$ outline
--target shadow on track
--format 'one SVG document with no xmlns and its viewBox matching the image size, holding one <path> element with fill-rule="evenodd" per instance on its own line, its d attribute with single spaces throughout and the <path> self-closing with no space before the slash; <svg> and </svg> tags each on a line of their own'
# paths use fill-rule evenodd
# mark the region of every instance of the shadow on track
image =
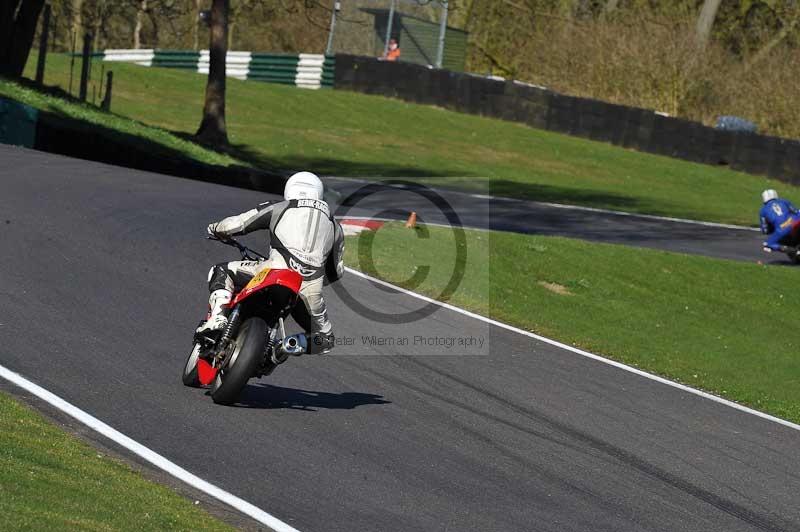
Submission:
<svg viewBox="0 0 800 532">
<path fill-rule="evenodd" d="M 319 409 L 348 410 L 361 406 L 391 404 L 380 395 L 352 392 L 332 393 L 289 388 L 265 384 L 249 384 L 242 393 L 236 406 L 248 408 L 275 409 L 289 409 L 315 411 Z"/>
</svg>

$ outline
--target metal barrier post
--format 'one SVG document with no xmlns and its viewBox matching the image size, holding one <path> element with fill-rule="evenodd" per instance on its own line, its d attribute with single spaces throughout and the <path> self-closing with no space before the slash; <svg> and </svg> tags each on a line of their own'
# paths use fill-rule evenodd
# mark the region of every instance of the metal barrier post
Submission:
<svg viewBox="0 0 800 532">
<path fill-rule="evenodd" d="M 441 0 L 442 8 L 442 12 L 440 24 L 440 28 L 436 64 L 436 68 L 442 68 L 443 61 L 443 57 L 446 35 L 448 12 L 448 0 Z"/>
<path fill-rule="evenodd" d="M 383 57 L 386 57 L 388 53 L 389 43 L 393 26 L 393 22 L 395 11 L 395 0 L 391 0 L 390 4 L 390 8 L 385 39 L 384 51 L 383 52 Z"/>
<path fill-rule="evenodd" d="M 108 112 L 110 109 L 112 94 L 113 71 L 108 71 L 107 73 L 106 90 L 104 98 L 101 104 L 101 109 Z"/>
<path fill-rule="evenodd" d="M 73 77 L 74 71 L 75 53 L 76 47 L 77 33 L 72 33 L 72 44 L 70 58 L 70 67 L 69 86 L 68 93 L 72 96 Z"/>
<path fill-rule="evenodd" d="M 341 3 L 338 1 L 334 1 L 334 7 L 332 13 L 328 40 L 325 54 L 330 55 L 332 51 L 333 45 L 334 35 L 337 15 L 341 8 Z"/>
</svg>

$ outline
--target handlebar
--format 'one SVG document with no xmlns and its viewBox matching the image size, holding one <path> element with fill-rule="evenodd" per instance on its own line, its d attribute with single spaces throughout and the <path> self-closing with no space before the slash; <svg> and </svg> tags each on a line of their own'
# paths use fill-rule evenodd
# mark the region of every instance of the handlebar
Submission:
<svg viewBox="0 0 800 532">
<path fill-rule="evenodd" d="M 208 240 L 216 241 L 229 246 L 237 248 L 241 254 L 243 259 L 251 261 L 262 260 L 267 260 L 267 257 L 260 253 L 242 244 L 232 237 L 225 239 L 213 236 L 207 236 Z"/>
</svg>

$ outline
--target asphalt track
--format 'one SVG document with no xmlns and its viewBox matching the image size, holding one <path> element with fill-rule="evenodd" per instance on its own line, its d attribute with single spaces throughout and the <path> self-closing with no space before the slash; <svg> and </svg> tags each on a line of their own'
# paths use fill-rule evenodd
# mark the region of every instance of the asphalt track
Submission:
<svg viewBox="0 0 800 532">
<path fill-rule="evenodd" d="M 206 297 L 205 280 L 208 264 L 235 257 L 225 248 L 202 240 L 208 221 L 251 207 L 263 194 L 0 146 L 0 364 L 29 378 L 194 473 L 251 502 L 302 531 L 402 530 L 551 531 L 681 531 L 800 530 L 800 432 L 444 309 L 407 324 L 382 323 L 359 316 L 329 290 L 329 303 L 339 337 L 353 338 L 353 346 L 340 346 L 335 356 L 292 359 L 268 379 L 249 385 L 239 408 L 217 407 L 199 390 L 182 387 L 178 375 Z M 419 309 L 419 301 L 350 275 L 342 284 L 353 297 L 374 309 L 389 313 Z M 361 337 L 457 337 L 465 334 L 485 341 L 483 348 L 364 346 Z"/>
<path fill-rule="evenodd" d="M 430 193 L 423 188 L 402 188 L 341 178 L 330 178 L 325 182 L 340 194 L 340 212 L 373 216 L 382 211 L 387 218 L 404 218 L 413 210 L 429 222 L 448 223 L 445 213 L 449 210 L 457 214 L 459 220 L 464 226 L 522 233 L 572 237 L 593 241 L 620 244 L 744 261 L 790 264 L 788 258 L 782 254 L 766 254 L 761 249 L 762 237 L 759 232 L 744 228 L 739 229 L 604 212 L 560 207 L 545 203 L 505 198 L 491 198 L 480 195 L 436 189 L 435 193 L 441 197 L 444 210 L 429 199 Z M 757 220 L 759 204 L 755 199 L 753 217 Z"/>
</svg>

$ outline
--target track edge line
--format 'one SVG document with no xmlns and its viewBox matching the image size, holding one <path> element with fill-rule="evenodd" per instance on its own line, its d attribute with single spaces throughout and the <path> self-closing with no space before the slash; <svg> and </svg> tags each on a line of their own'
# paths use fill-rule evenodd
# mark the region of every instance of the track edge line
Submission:
<svg viewBox="0 0 800 532">
<path fill-rule="evenodd" d="M 66 414 L 163 471 L 202 492 L 267 526 L 276 532 L 300 532 L 291 526 L 252 504 L 195 475 L 159 454 L 63 399 L 19 374 L 0 365 L 0 377 L 27 391 L 62 412 Z"/>
</svg>

